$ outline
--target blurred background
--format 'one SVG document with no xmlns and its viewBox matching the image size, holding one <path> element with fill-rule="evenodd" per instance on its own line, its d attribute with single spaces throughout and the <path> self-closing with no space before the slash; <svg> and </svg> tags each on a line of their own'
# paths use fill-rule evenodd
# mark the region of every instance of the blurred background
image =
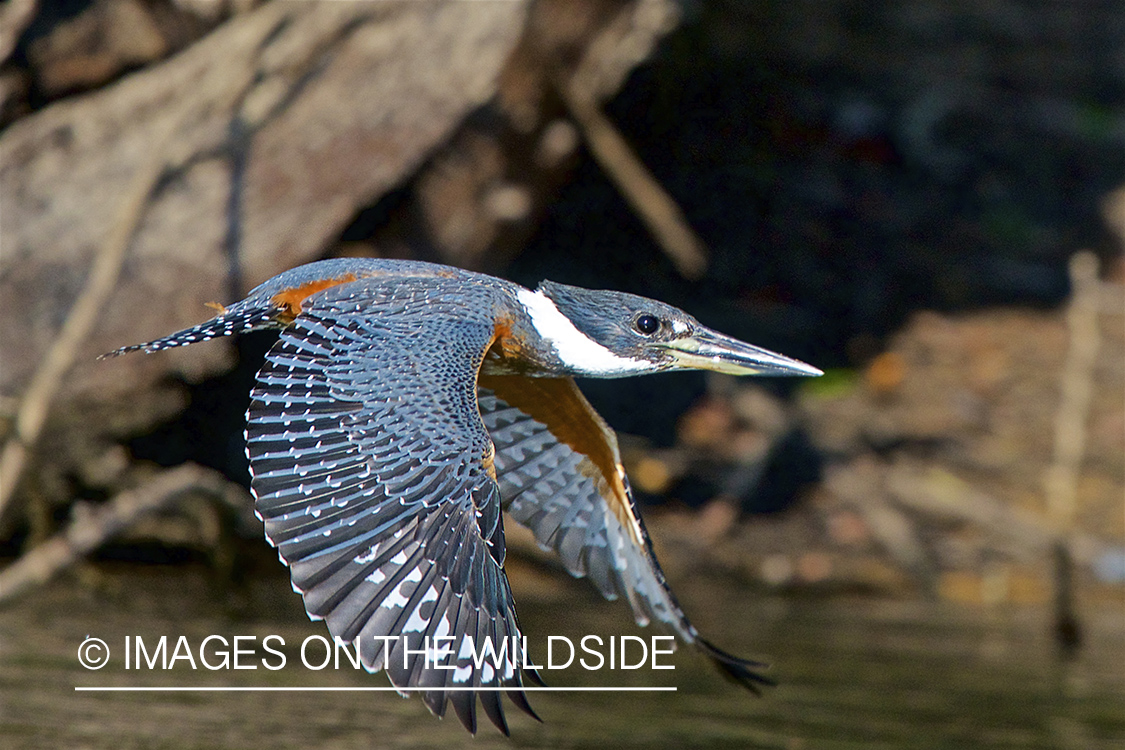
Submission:
<svg viewBox="0 0 1125 750">
<path fill-rule="evenodd" d="M 1125 742 L 1125 6 L 1107 1 L 608 0 L 291 2 L 248 0 L 8 0 L 0 4 L 0 474 L 0 733 L 6 747 L 427 747 L 1112 748 Z M 304 262 L 343 254 L 422 259 L 486 271 L 533 287 L 541 279 L 641 293 L 685 308 L 709 326 L 826 369 L 819 380 L 757 380 L 687 374 L 581 384 L 615 429 L 660 559 L 689 616 L 722 648 L 770 661 L 780 685 L 759 700 L 728 684 L 687 650 L 676 654 L 676 672 L 551 673 L 551 685 L 677 684 L 676 694 L 533 694 L 543 725 L 513 715 L 511 741 L 485 728 L 477 738 L 390 694 L 87 694 L 74 685 L 385 685 L 384 677 L 347 672 L 127 672 L 118 659 L 102 672 L 83 671 L 74 655 L 82 639 L 282 633 L 290 644 L 323 630 L 309 621 L 251 511 L 242 429 L 250 386 L 275 333 L 98 363 L 97 354 L 197 323 L 272 275 Z M 509 573 L 525 631 L 534 635 L 639 634 L 625 605 L 603 601 L 509 524 Z"/>
</svg>

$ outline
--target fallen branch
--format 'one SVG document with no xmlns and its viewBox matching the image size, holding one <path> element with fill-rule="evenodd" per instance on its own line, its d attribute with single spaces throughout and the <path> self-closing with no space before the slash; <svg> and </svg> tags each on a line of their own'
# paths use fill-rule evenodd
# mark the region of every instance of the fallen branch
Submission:
<svg viewBox="0 0 1125 750">
<path fill-rule="evenodd" d="M 28 551 L 15 562 L 0 572 L 0 604 L 10 601 L 31 589 L 44 584 L 118 535 L 146 515 L 172 507 L 188 493 L 203 493 L 220 499 L 225 498 L 232 484 L 216 472 L 191 463 L 161 473 L 140 487 L 120 493 L 110 502 L 94 508 L 79 504 L 67 529 Z"/>
</svg>

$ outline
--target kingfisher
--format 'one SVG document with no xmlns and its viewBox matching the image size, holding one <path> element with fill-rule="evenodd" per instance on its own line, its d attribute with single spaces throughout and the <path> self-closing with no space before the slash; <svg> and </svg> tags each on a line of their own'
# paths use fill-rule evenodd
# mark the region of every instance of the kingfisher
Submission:
<svg viewBox="0 0 1125 750">
<path fill-rule="evenodd" d="M 311 619 L 325 621 L 332 636 L 353 646 L 368 672 L 384 671 L 400 693 L 418 692 L 431 712 L 443 717 L 449 704 L 469 732 L 477 730 L 477 702 L 499 731 L 510 733 L 499 693 L 537 720 L 523 689 L 544 682 L 519 644 L 524 642 L 505 568 L 504 512 L 531 530 L 540 546 L 555 551 L 571 575 L 588 578 L 607 599 L 627 598 L 639 625 L 656 622 L 707 656 L 722 672 L 751 690 L 772 682 L 759 662 L 734 656 L 701 637 L 676 600 L 660 568 L 632 495 L 615 434 L 584 397 L 574 378 L 614 378 L 693 368 L 737 375 L 821 375 L 815 367 L 710 330 L 681 309 L 636 295 L 543 282 L 534 291 L 507 280 L 426 262 L 347 257 L 310 263 L 273 277 L 204 323 L 144 344 L 122 347 L 104 358 L 135 351 L 153 352 L 258 329 L 281 329 L 252 390 L 245 435 L 255 509 Z"/>
</svg>

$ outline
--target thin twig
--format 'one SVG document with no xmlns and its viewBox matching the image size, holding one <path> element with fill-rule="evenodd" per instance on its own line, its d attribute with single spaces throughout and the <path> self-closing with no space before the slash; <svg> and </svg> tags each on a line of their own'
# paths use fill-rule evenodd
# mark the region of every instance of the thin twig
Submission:
<svg viewBox="0 0 1125 750">
<path fill-rule="evenodd" d="M 676 26 L 679 19 L 676 4 L 665 0 L 638 0 L 626 8 L 589 46 L 584 59 L 571 71 L 557 70 L 553 82 L 582 133 L 594 158 L 640 218 L 668 258 L 685 279 L 701 279 L 709 260 L 705 245 L 693 231 L 676 202 L 632 151 L 628 144 L 597 104 L 608 92 L 617 91 L 625 75 L 650 55 L 658 39 Z"/>
<path fill-rule="evenodd" d="M 618 130 L 599 108 L 598 101 L 610 91 L 616 91 L 625 75 L 650 54 L 658 39 L 675 27 L 679 19 L 676 5 L 662 0 L 639 0 L 620 13 L 619 18 L 591 43 L 586 56 L 570 74 L 558 70 L 554 77 L 554 84 L 580 129 L 595 159 L 613 182 L 684 278 L 695 280 L 701 278 L 706 271 L 708 255 L 705 245 L 690 227 L 680 207 L 634 153 Z"/>
<path fill-rule="evenodd" d="M 1060 400 L 1056 414 L 1053 459 L 1045 479 L 1048 510 L 1060 533 L 1066 536 L 1072 529 L 1076 510 L 1078 477 L 1085 450 L 1088 418 L 1094 385 L 1094 369 L 1100 344 L 1099 318 L 1100 300 L 1100 285 L 1098 279 L 1098 259 L 1091 251 L 1080 251 L 1071 258 L 1070 271 L 1073 293 L 1067 316 L 1069 335 L 1069 348 L 1060 378 Z"/>
<path fill-rule="evenodd" d="M 68 528 L 27 552 L 19 559 L 0 572 L 0 604 L 13 599 L 32 588 L 45 583 L 122 532 L 144 515 L 169 507 L 187 492 L 198 491 L 222 497 L 229 483 L 217 472 L 192 464 L 186 464 L 159 474 L 141 486 L 118 494 L 110 502 L 96 508 L 76 513 Z"/>
<path fill-rule="evenodd" d="M 1069 345 L 1060 380 L 1060 401 L 1056 412 L 1053 460 L 1046 474 L 1045 483 L 1048 510 L 1058 535 L 1053 554 L 1055 575 L 1055 635 L 1063 655 L 1072 656 L 1082 642 L 1082 629 L 1076 603 L 1072 570 L 1080 468 L 1085 452 L 1089 414 L 1094 388 L 1094 370 L 1100 345 L 1099 315 L 1102 297 L 1098 275 L 1098 259 L 1091 251 L 1080 251 L 1072 257 L 1069 266 L 1073 297 L 1067 313 Z"/>
<path fill-rule="evenodd" d="M 691 228 L 679 206 L 633 152 L 621 134 L 591 98 L 585 96 L 570 85 L 565 84 L 558 86 L 570 112 L 579 126 L 594 157 L 644 223 L 683 277 L 694 280 L 702 277 L 706 270 L 708 259 L 704 244 Z"/>
</svg>

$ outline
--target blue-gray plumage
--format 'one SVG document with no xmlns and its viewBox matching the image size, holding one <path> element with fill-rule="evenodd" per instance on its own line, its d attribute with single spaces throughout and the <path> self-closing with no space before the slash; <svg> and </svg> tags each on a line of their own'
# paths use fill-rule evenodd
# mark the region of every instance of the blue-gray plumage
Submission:
<svg viewBox="0 0 1125 750">
<path fill-rule="evenodd" d="M 708 655 L 724 672 L 751 689 L 770 681 L 755 670 L 763 665 L 721 651 L 702 638 L 673 598 L 635 508 L 613 433 L 573 383 L 576 376 L 617 377 L 690 367 L 742 374 L 816 375 L 816 368 L 710 331 L 681 310 L 643 297 L 544 282 L 536 292 L 490 276 L 427 263 L 370 259 L 341 259 L 313 263 L 279 274 L 205 323 L 155 341 L 118 350 L 151 352 L 268 326 L 283 329 L 258 375 L 247 417 L 246 439 L 257 511 L 311 617 L 325 620 L 332 635 L 355 644 L 369 671 L 386 670 L 393 686 L 421 693 L 430 710 L 442 716 L 449 702 L 466 728 L 475 732 L 477 700 L 496 726 L 508 733 L 498 690 L 534 717 L 523 691 L 524 679 L 541 680 L 512 650 L 478 666 L 464 642 L 502 644 L 522 636 L 504 567 L 505 553 L 502 508 L 533 531 L 539 543 L 556 551 L 571 574 L 588 577 L 607 598 L 627 598 L 639 623 L 658 622 Z M 450 644 L 449 653 L 425 652 L 425 643 Z"/>
</svg>

